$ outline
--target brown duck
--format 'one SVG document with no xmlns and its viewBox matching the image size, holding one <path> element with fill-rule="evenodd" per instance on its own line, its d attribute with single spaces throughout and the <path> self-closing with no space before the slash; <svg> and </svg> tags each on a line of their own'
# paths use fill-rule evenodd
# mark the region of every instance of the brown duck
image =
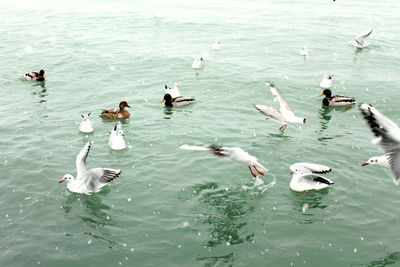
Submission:
<svg viewBox="0 0 400 267">
<path fill-rule="evenodd" d="M 131 108 L 126 101 L 121 101 L 119 105 L 119 110 L 112 109 L 104 110 L 101 112 L 100 116 L 113 120 L 118 119 L 125 119 L 130 117 L 130 113 L 124 108 Z"/>
</svg>

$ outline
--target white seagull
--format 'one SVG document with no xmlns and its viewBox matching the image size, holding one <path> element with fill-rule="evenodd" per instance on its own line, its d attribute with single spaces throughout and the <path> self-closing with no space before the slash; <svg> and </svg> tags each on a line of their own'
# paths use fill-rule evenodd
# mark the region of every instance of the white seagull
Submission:
<svg viewBox="0 0 400 267">
<path fill-rule="evenodd" d="M 328 173 L 332 170 L 330 167 L 318 164 L 310 163 L 296 163 L 290 166 L 292 177 L 290 184 L 290 189 L 297 192 L 301 192 L 309 190 L 319 190 L 328 187 L 334 183 L 329 179 L 325 177 L 318 175 L 321 174 Z"/>
<path fill-rule="evenodd" d="M 320 86 L 322 88 L 326 89 L 330 89 L 332 87 L 333 81 L 332 79 L 333 75 L 329 75 L 328 74 L 324 75 L 321 81 Z"/>
<path fill-rule="evenodd" d="M 79 127 L 80 132 L 87 133 L 92 133 L 94 130 L 93 126 L 93 122 L 89 119 L 89 117 L 91 113 L 86 114 L 88 115 L 81 115 L 82 119 L 82 120 Z"/>
<path fill-rule="evenodd" d="M 180 146 L 180 149 L 188 150 L 209 151 L 213 152 L 215 155 L 228 158 L 232 160 L 248 166 L 252 176 L 256 178 L 257 176 L 253 171 L 251 167 L 253 167 L 256 172 L 262 175 L 265 175 L 260 169 L 267 171 L 268 169 L 262 165 L 258 162 L 257 158 L 249 154 L 240 147 L 224 147 L 217 145 L 202 145 L 204 146 L 189 145 L 185 144 Z"/>
<path fill-rule="evenodd" d="M 355 40 L 350 42 L 350 44 L 358 48 L 363 48 L 367 46 L 365 43 L 365 38 L 366 38 L 371 34 L 373 30 L 371 29 L 369 32 L 361 35 L 357 36 Z"/>
<path fill-rule="evenodd" d="M 308 58 L 309 56 L 308 51 L 306 47 L 302 47 L 304 48 L 300 51 L 300 55 L 305 57 Z"/>
<path fill-rule="evenodd" d="M 165 94 L 170 94 L 172 98 L 176 98 L 181 96 L 181 94 L 177 83 L 174 83 L 172 88 L 167 86 L 166 84 L 165 87 Z"/>
<path fill-rule="evenodd" d="M 387 156 L 385 155 L 381 156 L 372 157 L 366 162 L 362 164 L 362 166 L 373 165 L 381 166 L 383 167 L 390 168 L 389 160 Z"/>
<path fill-rule="evenodd" d="M 76 162 L 77 174 L 75 179 L 71 174 L 65 174 L 63 178 L 58 183 L 67 182 L 67 189 L 72 192 L 77 193 L 89 195 L 93 193 L 97 193 L 103 187 L 113 180 L 117 178 L 121 173 L 120 169 L 99 168 L 95 168 L 88 170 L 86 168 L 86 160 L 88 156 L 91 146 L 91 142 L 87 142 L 76 158 Z"/>
<path fill-rule="evenodd" d="M 375 135 L 377 137 L 374 141 L 375 143 L 379 143 L 384 150 L 389 162 L 394 178 L 393 180 L 396 185 L 400 185 L 400 128 L 391 120 L 387 117 L 381 113 L 375 108 L 369 104 L 362 104 L 360 107 L 362 114 L 364 118 L 367 122 L 371 130 Z"/>
<path fill-rule="evenodd" d="M 212 46 L 212 49 L 215 50 L 221 50 L 221 43 L 219 41 L 215 41 Z"/>
<path fill-rule="evenodd" d="M 126 144 L 124 140 L 124 137 L 125 135 L 122 129 L 120 124 L 116 124 L 110 134 L 109 141 L 109 145 L 111 149 L 116 150 L 122 150 L 126 148 Z"/>
<path fill-rule="evenodd" d="M 265 82 L 266 86 L 270 88 L 271 92 L 278 100 L 280 104 L 280 108 L 279 112 L 276 108 L 268 106 L 255 104 L 255 108 L 268 117 L 266 119 L 270 118 L 284 124 L 278 129 L 283 133 L 286 128 L 288 123 L 306 123 L 306 118 L 302 118 L 295 116 L 293 112 L 288 105 L 288 104 L 278 89 L 270 82 Z"/>
<path fill-rule="evenodd" d="M 199 69 L 203 67 L 203 63 L 204 61 L 202 57 L 199 59 L 200 58 L 196 58 L 193 60 L 192 67 L 194 69 Z"/>
</svg>

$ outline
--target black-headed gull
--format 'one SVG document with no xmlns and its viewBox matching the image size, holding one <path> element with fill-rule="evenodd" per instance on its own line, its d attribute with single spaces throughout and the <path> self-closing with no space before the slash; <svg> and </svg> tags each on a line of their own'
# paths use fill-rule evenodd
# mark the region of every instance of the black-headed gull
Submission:
<svg viewBox="0 0 400 267">
<path fill-rule="evenodd" d="M 268 169 L 262 165 L 258 162 L 257 158 L 249 154 L 240 147 L 224 147 L 217 145 L 206 145 L 202 146 L 190 145 L 185 144 L 180 146 L 181 149 L 188 150 L 208 151 L 212 151 L 215 155 L 228 158 L 232 160 L 243 164 L 249 167 L 252 177 L 256 178 L 257 176 L 253 171 L 251 167 L 253 167 L 256 172 L 264 176 L 264 173 L 260 169 L 267 171 Z"/>
<path fill-rule="evenodd" d="M 165 87 L 165 94 L 170 94 L 172 98 L 175 98 L 181 96 L 181 94 L 178 86 L 177 83 L 174 83 L 172 88 L 167 86 L 166 84 Z"/>
<path fill-rule="evenodd" d="M 290 189 L 297 192 L 301 192 L 311 190 L 319 190 L 328 187 L 334 183 L 329 179 L 325 177 L 318 175 L 321 174 L 328 173 L 332 170 L 330 167 L 323 165 L 311 163 L 296 163 L 290 166 L 292 177 L 290 184 Z"/>
<path fill-rule="evenodd" d="M 389 160 L 387 156 L 385 155 L 381 156 L 378 156 L 372 157 L 367 160 L 367 162 L 363 163 L 362 166 L 373 165 L 381 166 L 383 167 L 390 168 Z"/>
<path fill-rule="evenodd" d="M 267 117 L 282 123 L 284 124 L 278 129 L 283 133 L 286 128 L 288 123 L 306 123 L 306 118 L 302 118 L 295 116 L 293 112 L 288 105 L 288 104 L 278 89 L 270 82 L 265 82 L 266 86 L 270 88 L 272 94 L 278 99 L 280 106 L 279 112 L 276 108 L 268 106 L 255 104 L 254 107 Z"/>
<path fill-rule="evenodd" d="M 357 36 L 355 40 L 350 42 L 350 44 L 358 48 L 362 48 L 366 47 L 365 40 L 372 32 L 373 30 L 371 29 L 368 33 L 362 34 L 358 36 Z"/>
<path fill-rule="evenodd" d="M 333 83 L 333 75 L 329 75 L 327 74 L 325 75 L 324 75 L 321 81 L 320 86 L 322 88 L 326 89 L 330 89 L 332 87 Z"/>
<path fill-rule="evenodd" d="M 193 60 L 192 67 L 194 69 L 199 69 L 203 67 L 203 64 L 204 60 L 201 56 L 200 58 L 196 58 Z"/>
<path fill-rule="evenodd" d="M 387 157 L 389 161 L 390 167 L 394 175 L 394 179 L 393 180 L 396 185 L 400 185 L 400 128 L 391 120 L 387 117 L 381 113 L 375 108 L 369 104 L 362 104 L 360 107 L 362 114 L 364 118 L 367 122 L 371 130 L 377 138 L 373 141 L 376 143 L 379 143 L 384 150 Z"/>
<path fill-rule="evenodd" d="M 94 130 L 93 126 L 93 122 L 89 119 L 89 117 L 91 113 L 86 114 L 88 115 L 81 115 L 82 119 L 82 120 L 79 127 L 80 132 L 87 133 L 92 133 Z"/>
<path fill-rule="evenodd" d="M 116 124 L 118 125 L 115 125 L 110 134 L 109 139 L 109 145 L 111 149 L 116 150 L 122 150 L 126 148 L 126 144 L 124 140 L 124 137 L 125 135 L 122 129 L 120 124 Z"/>
<path fill-rule="evenodd" d="M 91 146 L 91 142 L 87 142 L 76 158 L 76 163 L 77 173 L 76 178 L 69 174 L 65 174 L 63 178 L 58 183 L 67 182 L 67 189 L 72 192 L 77 193 L 89 195 L 100 191 L 100 189 L 116 178 L 121 174 L 121 170 L 117 169 L 101 168 L 95 168 L 88 170 L 86 168 L 86 160 L 88 156 Z"/>
</svg>

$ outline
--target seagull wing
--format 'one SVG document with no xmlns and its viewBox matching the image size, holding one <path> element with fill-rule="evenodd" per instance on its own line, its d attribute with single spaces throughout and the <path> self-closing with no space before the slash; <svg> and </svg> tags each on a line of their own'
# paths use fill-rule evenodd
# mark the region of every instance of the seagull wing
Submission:
<svg viewBox="0 0 400 267">
<path fill-rule="evenodd" d="M 204 146 L 192 145 L 184 144 L 179 147 L 179 148 L 184 150 L 188 150 L 203 151 L 209 151 L 211 150 L 209 146 Z"/>
<path fill-rule="evenodd" d="M 362 104 L 360 107 L 363 116 L 366 121 L 382 147 L 388 156 L 391 169 L 394 175 L 394 180 L 395 184 L 399 185 L 400 181 L 400 129 L 394 122 L 384 115 L 380 113 L 377 109 L 372 106 L 368 104 Z"/>
<path fill-rule="evenodd" d="M 91 146 L 91 142 L 87 142 L 80 152 L 76 157 L 77 179 L 78 178 L 84 178 L 87 171 L 86 166 L 86 160 L 89 154 L 89 153 Z"/>
<path fill-rule="evenodd" d="M 315 174 L 311 173 L 313 174 L 307 174 L 301 175 L 302 178 L 308 180 L 310 182 L 316 182 L 329 185 L 333 184 L 335 183 L 331 180 L 325 177 Z"/>
<path fill-rule="evenodd" d="M 368 33 L 358 36 L 355 40 L 358 44 L 363 45 L 364 43 L 364 39 L 368 37 L 372 32 L 372 28 Z"/>
<path fill-rule="evenodd" d="M 281 112 L 276 109 L 275 108 L 263 105 L 260 105 L 254 104 L 254 107 L 263 114 L 267 116 L 267 117 L 283 123 L 286 123 L 285 119 Z"/>
<path fill-rule="evenodd" d="M 90 169 L 87 173 L 85 177 L 85 184 L 88 190 L 93 191 L 91 192 L 96 192 L 108 183 L 112 181 L 117 178 L 121 174 L 121 170 L 117 169 L 101 168 L 93 168 L 95 169 Z"/>
<path fill-rule="evenodd" d="M 287 102 L 283 96 L 280 92 L 272 83 L 268 82 L 265 82 L 266 86 L 270 88 L 271 93 L 277 98 L 280 104 L 280 112 L 285 116 L 294 116 L 294 114 L 292 110 L 290 108 Z"/>
<path fill-rule="evenodd" d="M 318 164 L 301 162 L 302 163 L 296 163 L 291 166 L 290 165 L 290 170 L 293 171 L 297 169 L 299 169 L 303 170 L 303 168 L 304 168 L 315 174 L 328 173 L 332 170 L 330 167 L 323 165 Z"/>
</svg>

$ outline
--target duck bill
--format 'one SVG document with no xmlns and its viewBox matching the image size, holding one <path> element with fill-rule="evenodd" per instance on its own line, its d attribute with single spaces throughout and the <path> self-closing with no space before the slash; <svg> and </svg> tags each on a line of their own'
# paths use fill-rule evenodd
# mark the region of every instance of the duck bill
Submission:
<svg viewBox="0 0 400 267">
<path fill-rule="evenodd" d="M 163 99 L 159 102 L 162 103 L 166 102 L 165 101 L 165 99 Z"/>
<path fill-rule="evenodd" d="M 130 108 L 132 107 L 128 105 L 126 107 Z"/>
<path fill-rule="evenodd" d="M 322 93 L 318 96 L 325 96 L 324 93 Z"/>
<path fill-rule="evenodd" d="M 369 165 L 369 163 L 364 163 L 360 166 L 365 166 Z"/>
<path fill-rule="evenodd" d="M 59 180 L 59 183 L 63 183 L 65 180 L 66 179 L 63 179 Z"/>
</svg>

